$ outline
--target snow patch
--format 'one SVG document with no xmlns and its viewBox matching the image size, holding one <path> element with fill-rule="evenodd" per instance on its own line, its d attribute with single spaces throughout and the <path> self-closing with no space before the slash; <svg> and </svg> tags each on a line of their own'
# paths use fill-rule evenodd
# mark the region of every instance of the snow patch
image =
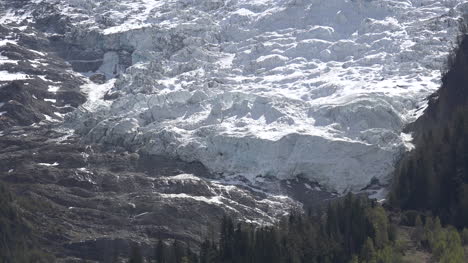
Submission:
<svg viewBox="0 0 468 263">
<path fill-rule="evenodd" d="M 30 78 L 27 74 L 21 73 L 12 73 L 2 70 L 4 71 L 0 71 L 0 81 L 12 81 L 17 80 L 30 79 Z"/>
<path fill-rule="evenodd" d="M 49 86 L 48 91 L 49 92 L 53 93 L 57 93 L 60 88 L 59 86 Z"/>
<path fill-rule="evenodd" d="M 158 193 L 161 197 L 166 198 L 173 198 L 188 199 L 192 199 L 201 202 L 203 202 L 211 204 L 222 204 L 224 203 L 220 201 L 220 197 L 218 196 L 213 197 L 197 196 L 188 195 L 184 193 L 176 194 L 170 194 Z"/>
<path fill-rule="evenodd" d="M 17 41 L 8 39 L 3 39 L 1 40 L 0 41 L 0 46 L 4 46 L 8 44 L 10 44 L 17 45 Z"/>
<path fill-rule="evenodd" d="M 174 181 L 178 181 L 178 180 L 182 181 L 186 180 L 201 181 L 201 179 L 200 178 L 195 176 L 192 174 L 179 174 L 179 175 L 167 177 L 163 177 L 166 179 Z"/>
<path fill-rule="evenodd" d="M 57 162 L 53 162 L 55 163 L 38 163 L 38 165 L 43 166 L 54 167 L 59 165 L 59 163 Z"/>
<path fill-rule="evenodd" d="M 412 134 L 405 133 L 401 133 L 401 137 L 407 150 L 410 151 L 414 149 L 415 147 L 416 146 L 412 143 L 413 139 Z"/>
<path fill-rule="evenodd" d="M 13 64 L 18 64 L 18 61 L 16 60 L 12 60 L 7 57 L 0 55 L 0 64 L 4 64 L 8 63 Z"/>
</svg>

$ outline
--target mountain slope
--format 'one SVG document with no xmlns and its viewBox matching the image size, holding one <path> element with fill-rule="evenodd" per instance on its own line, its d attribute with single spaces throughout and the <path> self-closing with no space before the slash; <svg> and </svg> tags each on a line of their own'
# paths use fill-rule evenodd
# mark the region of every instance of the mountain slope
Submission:
<svg viewBox="0 0 468 263">
<path fill-rule="evenodd" d="M 385 185 L 400 154 L 410 148 L 410 136 L 401 132 L 404 126 L 417 118 L 425 107 L 425 98 L 435 91 L 439 83 L 439 72 L 452 41 L 456 38 L 463 15 L 468 7 L 464 1 L 436 1 L 430 0 L 398 1 L 330 0 L 298 1 L 184 1 L 54 1 L 45 0 L 6 3 L 2 23 L 29 21 L 51 37 L 51 43 L 56 52 L 70 63 L 73 69 L 98 82 L 85 84 L 82 89 L 88 96 L 88 102 L 67 118 L 69 127 L 76 130 L 90 142 L 122 147 L 135 152 L 167 155 L 190 162 L 199 161 L 212 172 L 229 178 L 246 178 L 252 184 L 261 185 L 266 178 L 293 179 L 300 175 L 330 191 L 342 192 L 361 190 L 375 178 Z"/>
<path fill-rule="evenodd" d="M 45 240 L 45 246 L 62 260 L 76 258 L 103 262 L 116 251 L 128 254 L 129 248 L 139 243 L 145 255 L 152 253 L 150 245 L 159 239 L 177 239 L 196 246 L 213 233 L 220 218 L 226 213 L 243 221 L 258 225 L 274 223 L 291 210 L 302 210 L 302 204 L 314 206 L 334 196 L 331 192 L 359 191 L 375 177 L 379 187 L 389 179 L 395 159 L 412 146 L 409 142 L 410 136 L 401 133 L 404 125 L 416 119 L 423 111 L 426 98 L 439 84 L 438 72 L 468 8 L 464 1 L 409 0 L 405 1 L 324 0 L 298 1 L 255 1 L 189 0 L 151 1 L 26 0 L 0 2 L 0 179 L 9 183 L 10 190 L 37 204 L 24 208 L 29 221 Z"/>
<path fill-rule="evenodd" d="M 400 162 L 396 171 L 391 196 L 391 205 L 405 209 L 415 209 L 423 211 L 428 211 L 440 217 L 444 223 L 462 227 L 468 226 L 468 145 L 467 139 L 468 133 L 468 90 L 466 86 L 468 82 L 468 38 L 466 34 L 460 38 L 460 44 L 454 51 L 450 58 L 447 72 L 443 76 L 441 88 L 433 95 L 426 111 L 416 122 L 409 127 L 417 136 L 415 142 L 415 150 L 405 156 Z"/>
<path fill-rule="evenodd" d="M 75 71 L 92 68 L 100 62 L 86 60 L 87 47 L 71 42 L 67 37 L 73 27 L 65 17 L 52 5 L 37 1 L 1 1 L 0 6 L 2 23 L 0 33 L 0 181 L 7 182 L 8 191 L 20 196 L 26 205 L 21 210 L 31 227 L 41 238 L 41 246 L 57 256 L 59 262 L 81 259 L 101 262 L 116 251 L 127 256 L 130 247 L 137 243 L 144 247 L 145 255 L 153 252 L 150 245 L 160 239 L 166 241 L 176 239 L 196 246 L 217 227 L 218 221 L 225 213 L 254 224 L 271 224 L 284 214 L 291 210 L 301 209 L 301 204 L 278 192 L 274 194 L 247 187 L 240 182 L 236 185 L 229 185 L 212 179 L 212 175 L 198 162 L 189 163 L 166 156 L 159 156 L 130 153 L 119 147 L 111 148 L 85 142 L 63 123 L 68 114 L 94 102 L 83 95 L 88 91 L 82 86 L 95 87 L 92 81 L 102 82 L 102 76 L 96 75 L 89 78 Z M 95 92 L 99 95 L 100 90 L 91 89 L 91 93 Z"/>
<path fill-rule="evenodd" d="M 35 231 L 24 218 L 21 212 L 21 208 L 18 204 L 18 200 L 16 200 L 6 186 L 2 183 L 0 183 L 0 262 L 11 263 L 9 262 L 25 263 L 32 262 L 43 263 L 52 262 L 54 257 L 38 250 L 38 238 Z"/>
<path fill-rule="evenodd" d="M 452 41 L 457 35 L 462 15 L 467 7 L 465 1 L 353 1 L 337 0 L 317 1 L 211 1 L 90 1 L 59 2 L 61 12 L 75 28 L 66 36 L 88 47 L 87 54 L 96 54 L 93 58 L 103 60 L 97 71 L 111 78 L 118 75 L 116 82 L 102 88 L 106 102 L 97 99 L 83 111 L 77 113 L 71 122 L 89 141 L 122 146 L 130 150 L 154 154 L 165 154 L 188 161 L 201 161 L 211 172 L 229 177 L 243 176 L 253 183 L 260 183 L 267 177 L 286 179 L 302 176 L 320 184 L 329 190 L 340 192 L 362 190 L 374 177 L 385 183 L 398 156 L 409 147 L 407 134 L 400 134 L 404 125 L 416 119 L 425 107 L 425 98 L 435 91 L 440 81 L 439 72 Z M 84 125 L 80 122 L 84 118 L 88 120 Z"/>
</svg>

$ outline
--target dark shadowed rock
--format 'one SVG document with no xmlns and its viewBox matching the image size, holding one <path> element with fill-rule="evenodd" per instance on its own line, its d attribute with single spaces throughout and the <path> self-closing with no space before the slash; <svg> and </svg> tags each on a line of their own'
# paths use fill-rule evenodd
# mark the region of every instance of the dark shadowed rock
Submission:
<svg viewBox="0 0 468 263">
<path fill-rule="evenodd" d="M 98 84 L 104 84 L 106 82 L 106 78 L 104 74 L 96 73 L 98 74 L 92 74 L 94 75 L 90 76 L 90 80 L 95 83 Z"/>
</svg>

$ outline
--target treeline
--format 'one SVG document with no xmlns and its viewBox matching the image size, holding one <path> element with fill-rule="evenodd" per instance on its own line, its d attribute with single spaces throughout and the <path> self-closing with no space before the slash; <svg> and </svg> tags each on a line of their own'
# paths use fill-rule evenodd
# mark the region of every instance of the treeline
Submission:
<svg viewBox="0 0 468 263">
<path fill-rule="evenodd" d="M 379 204 L 366 198 L 348 194 L 344 199 L 329 205 L 326 214 L 316 215 L 298 215 L 293 214 L 283 220 L 278 226 L 270 227 L 254 228 L 240 224 L 235 225 L 231 219 L 224 218 L 221 225 L 221 235 L 218 247 L 214 246 L 213 242 L 207 241 L 203 244 L 200 254 L 200 263 L 213 263 L 217 262 L 234 263 L 307 263 L 330 263 L 334 262 L 338 263 L 354 261 L 359 262 L 395 262 L 400 255 L 392 248 L 395 240 L 395 227 L 391 224 L 385 211 Z"/>
<path fill-rule="evenodd" d="M 128 263 L 158 262 L 156 263 L 198 263 L 199 259 L 198 254 L 194 253 L 187 244 L 185 244 L 177 240 L 175 240 L 169 245 L 159 240 L 154 247 L 154 254 L 148 257 L 144 257 L 141 253 L 139 246 L 132 246 Z"/>
<path fill-rule="evenodd" d="M 428 108 L 422 117 L 416 123 L 414 129 L 417 130 L 415 145 L 416 149 L 403 158 L 398 165 L 395 173 L 393 185 L 390 195 L 390 203 L 392 207 L 404 210 L 414 210 L 440 217 L 443 224 L 449 224 L 461 229 L 468 226 L 468 38 L 466 34 L 461 39 L 459 45 L 449 58 L 448 69 L 443 78 L 442 88 L 432 97 Z"/>
<path fill-rule="evenodd" d="M 167 245 L 160 241 L 154 247 L 154 256 L 143 258 L 137 248 L 133 249 L 129 263 L 136 263 L 150 262 L 155 263 L 395 263 L 406 262 L 403 256 L 407 249 L 396 236 L 402 227 L 395 224 L 390 219 L 390 214 L 379 204 L 367 198 L 349 194 L 344 198 L 329 204 L 327 211 L 316 215 L 292 214 L 285 218 L 275 226 L 257 227 L 242 223 L 237 223 L 228 217 L 223 217 L 220 228 L 220 236 L 218 240 L 207 240 L 202 243 L 198 254 L 193 253 L 187 246 L 175 241 Z M 468 245 L 468 228 L 461 233 L 452 227 L 443 228 L 439 219 L 428 216 L 424 217 L 415 214 L 415 217 L 407 216 L 404 223 L 414 226 L 410 228 L 411 242 L 416 244 L 417 249 L 431 253 L 433 262 L 462 263 L 466 262 L 463 244 Z M 399 221 L 398 214 L 391 214 L 395 221 Z"/>
<path fill-rule="evenodd" d="M 207 240 L 201 244 L 199 255 L 193 253 L 190 249 L 175 241 L 169 246 L 160 241 L 155 247 L 153 257 L 145 259 L 138 253 L 138 249 L 134 249 L 128 262 L 135 263 L 147 262 L 168 263 L 289 263 L 309 263 L 378 262 L 386 263 L 397 262 L 401 253 L 394 248 L 396 226 L 391 224 L 385 210 L 377 203 L 364 197 L 359 197 L 349 194 L 342 200 L 331 203 L 325 213 L 314 215 L 293 214 L 283 219 L 277 226 L 257 227 L 241 223 L 235 223 L 230 217 L 224 217 L 221 223 L 220 236 L 219 240 Z"/>
<path fill-rule="evenodd" d="M 33 230 L 21 215 L 15 203 L 14 197 L 4 184 L 0 183 L 0 263 L 47 263 L 54 262 L 54 257 L 47 254 L 39 250 L 37 243 L 33 235 Z"/>
</svg>

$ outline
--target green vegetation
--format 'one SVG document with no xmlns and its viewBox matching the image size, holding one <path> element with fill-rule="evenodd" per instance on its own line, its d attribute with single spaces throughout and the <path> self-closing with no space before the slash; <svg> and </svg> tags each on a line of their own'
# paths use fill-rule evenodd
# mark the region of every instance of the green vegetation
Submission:
<svg viewBox="0 0 468 263">
<path fill-rule="evenodd" d="M 18 209 L 15 205 L 15 200 L 13 195 L 8 190 L 6 186 L 0 183 L 0 263 L 47 263 L 54 262 L 54 258 L 39 250 L 37 248 L 36 242 L 31 228 L 28 224 L 22 217 Z"/>
<path fill-rule="evenodd" d="M 234 231 L 231 219 L 225 218 L 222 223 L 221 238 L 219 242 L 219 260 L 213 262 L 254 262 L 258 263 L 265 262 L 289 262 L 293 263 L 306 262 L 373 262 L 379 259 L 383 262 L 390 262 L 394 258 L 398 258 L 392 247 L 394 243 L 392 239 L 395 235 L 384 209 L 375 202 L 367 199 L 349 194 L 342 200 L 329 205 L 326 213 L 319 215 L 291 215 L 280 223 L 278 227 L 266 227 L 255 229 L 238 225 Z"/>
<path fill-rule="evenodd" d="M 336 263 L 340 262 L 359 263 L 381 263 L 418 262 L 421 258 L 404 256 L 404 254 L 411 254 L 409 248 L 405 248 L 398 236 L 402 228 L 391 222 L 389 215 L 383 207 L 375 202 L 364 197 L 359 197 L 349 194 L 343 199 L 330 204 L 326 212 L 316 215 L 305 215 L 293 214 L 283 219 L 277 226 L 258 227 L 234 222 L 230 217 L 224 217 L 221 223 L 220 237 L 217 241 L 207 240 L 202 244 L 198 256 L 177 241 L 170 245 L 166 245 L 160 241 L 155 247 L 155 254 L 146 262 L 169 263 L 308 263 Z M 464 263 L 467 259 L 462 246 L 462 238 L 459 232 L 453 227 L 442 228 L 439 218 L 424 217 L 417 216 L 412 223 L 414 227 L 406 227 L 410 233 L 410 246 L 415 246 L 415 250 L 430 256 L 434 262 Z M 129 262 L 144 262 L 140 254 L 132 251 L 132 257 Z"/>
<path fill-rule="evenodd" d="M 468 111 L 458 111 L 453 120 L 449 122 L 443 130 L 431 131 L 424 135 L 425 139 L 410 156 L 401 161 L 397 170 L 390 200 L 391 206 L 405 210 L 416 210 L 424 212 L 429 212 L 440 217 L 444 224 L 450 224 L 462 228 L 468 226 Z"/>
<path fill-rule="evenodd" d="M 468 226 L 468 90 L 466 86 L 468 82 L 468 38 L 465 34 L 461 39 L 458 47 L 449 58 L 449 67 L 443 78 L 443 85 L 431 100 L 429 106 L 419 124 L 423 128 L 419 128 L 415 144 L 416 149 L 400 161 L 395 173 L 393 186 L 390 196 L 390 203 L 393 208 L 404 210 L 416 210 L 420 212 L 427 213 L 440 217 L 443 224 L 453 225 L 460 229 Z"/>
<path fill-rule="evenodd" d="M 190 250 L 188 246 L 176 240 L 173 241 L 172 244 L 168 245 L 159 240 L 154 248 L 154 254 L 151 256 L 146 258 L 142 256 L 139 246 L 134 246 L 131 248 L 129 260 L 126 262 L 131 263 L 155 262 L 160 263 L 196 263 L 200 261 L 198 255 Z"/>
</svg>

